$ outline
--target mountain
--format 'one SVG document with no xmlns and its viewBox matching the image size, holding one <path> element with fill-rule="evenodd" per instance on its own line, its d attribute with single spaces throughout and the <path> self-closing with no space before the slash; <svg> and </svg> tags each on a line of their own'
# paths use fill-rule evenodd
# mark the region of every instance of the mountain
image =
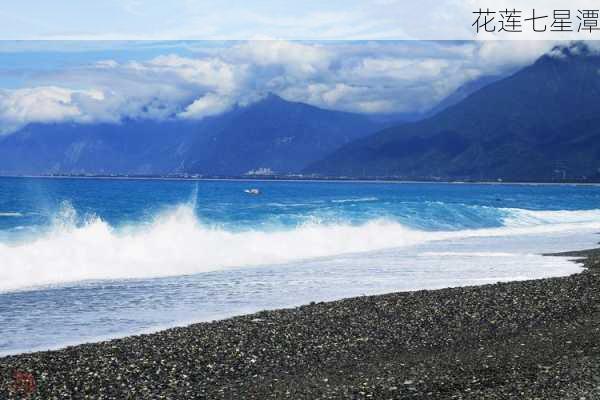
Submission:
<svg viewBox="0 0 600 400">
<path fill-rule="evenodd" d="M 281 173 L 298 172 L 313 162 L 351 141 L 376 131 L 387 125 L 362 115 L 326 110 L 300 103 L 289 102 L 270 94 L 262 100 L 245 107 L 237 107 L 225 114 L 196 121 L 170 120 L 166 121 L 126 120 L 118 124 L 79 124 L 73 123 L 31 124 L 17 132 L 0 138 L 0 174 L 135 174 L 199 173 L 209 175 L 240 175 L 252 170 L 270 170 Z"/>
<path fill-rule="evenodd" d="M 489 84 L 457 103 L 424 120 L 394 126 L 348 144 L 306 169 L 306 173 L 341 176 L 392 176 L 406 178 L 543 180 L 562 179 L 600 178 L 600 57 L 581 43 L 570 47 L 558 48 L 511 76 Z"/>
<path fill-rule="evenodd" d="M 196 136 L 209 135 L 211 125 L 207 120 L 200 123 L 173 121 L 162 122 L 146 121 L 124 121 L 118 124 L 78 124 L 72 123 L 32 124 L 15 133 L 0 138 L 0 174 L 28 174 L 142 174 L 163 173 L 177 170 L 189 145 Z"/>
<path fill-rule="evenodd" d="M 433 116 L 438 113 L 460 102 L 481 89 L 501 79 L 504 76 L 498 75 L 484 75 L 484 76 L 468 81 L 459 87 L 449 95 L 419 118 L 406 122 L 411 122 Z"/>
<path fill-rule="evenodd" d="M 377 114 L 371 116 L 372 120 L 388 124 L 414 122 L 430 117 L 438 113 L 444 109 L 456 104 L 466 98 L 473 93 L 509 74 L 507 73 L 503 75 L 485 75 L 466 82 L 453 91 L 438 103 L 434 103 L 433 107 L 423 111 Z"/>
<path fill-rule="evenodd" d="M 223 128 L 219 133 L 208 140 L 203 136 L 193 146 L 186 164 L 189 172 L 206 174 L 229 175 L 239 175 L 260 169 L 270 170 L 279 173 L 290 173 L 297 172 L 345 144 L 374 132 L 386 125 L 362 115 L 321 109 L 306 104 L 288 102 L 274 94 L 236 114 Z"/>
</svg>

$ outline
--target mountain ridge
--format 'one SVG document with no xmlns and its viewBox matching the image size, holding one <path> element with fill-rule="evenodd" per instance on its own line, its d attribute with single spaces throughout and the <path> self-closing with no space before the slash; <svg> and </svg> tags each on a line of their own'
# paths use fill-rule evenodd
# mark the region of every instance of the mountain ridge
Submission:
<svg viewBox="0 0 600 400">
<path fill-rule="evenodd" d="M 0 137 L 0 174 L 9 175 L 87 174 L 129 174 L 134 175 L 188 173 L 212 175 L 242 175 L 252 170 L 262 168 L 285 174 L 297 172 L 338 147 L 354 139 L 381 129 L 386 123 L 372 120 L 369 116 L 322 109 L 303 103 L 290 102 L 270 93 L 263 99 L 244 107 L 237 106 L 222 115 L 209 117 L 199 120 L 170 120 L 162 121 L 140 120 L 126 120 L 117 124 L 101 123 L 89 124 L 65 123 L 31 124 L 12 134 Z"/>
<path fill-rule="evenodd" d="M 455 104 L 426 119 L 391 127 L 342 147 L 327 157 L 309 166 L 304 172 L 329 176 L 383 176 L 410 179 L 464 179 L 549 180 L 557 178 L 597 178 L 600 170 L 600 130 L 599 126 L 600 105 L 597 101 L 600 96 L 600 56 L 578 45 L 558 49 L 541 57 L 534 63 L 510 76 L 487 85 Z"/>
</svg>

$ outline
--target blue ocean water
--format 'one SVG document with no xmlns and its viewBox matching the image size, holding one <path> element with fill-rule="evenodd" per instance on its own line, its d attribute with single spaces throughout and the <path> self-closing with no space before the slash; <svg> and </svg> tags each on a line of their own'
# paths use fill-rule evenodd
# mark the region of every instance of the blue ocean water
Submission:
<svg viewBox="0 0 600 400">
<path fill-rule="evenodd" d="M 137 180 L 116 179 L 0 178 L 0 354 L 42 349 L 141 332 L 266 309 L 358 295 L 565 275 L 579 271 L 579 267 L 565 258 L 541 257 L 542 253 L 594 246 L 600 226 L 600 186 L 330 182 Z M 257 187 L 262 195 L 252 196 L 244 190 Z"/>
</svg>

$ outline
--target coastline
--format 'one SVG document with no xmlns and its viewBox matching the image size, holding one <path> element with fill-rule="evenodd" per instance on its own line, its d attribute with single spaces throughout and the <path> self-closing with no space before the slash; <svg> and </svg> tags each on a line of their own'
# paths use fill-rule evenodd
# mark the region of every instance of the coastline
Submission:
<svg viewBox="0 0 600 400">
<path fill-rule="evenodd" d="M 159 176 L 121 176 L 119 175 L 111 176 L 89 175 L 91 176 L 69 175 L 0 175 L 0 178 L 19 179 L 93 180 L 154 181 L 178 181 L 189 182 L 208 181 L 255 182 L 272 182 L 327 183 L 361 183 L 384 184 L 435 184 L 458 185 L 502 185 L 509 186 L 513 185 L 522 186 L 600 186 L 600 182 L 588 181 L 589 182 L 577 181 L 558 181 L 554 182 L 548 181 L 512 181 L 508 180 L 504 181 L 484 180 L 422 180 L 375 178 L 350 178 L 344 179 L 339 177 L 327 178 L 293 178 L 277 176 L 267 177 L 181 177 Z"/>
<path fill-rule="evenodd" d="M 596 398 L 600 396 L 600 290 L 600 249 L 554 254 L 572 257 L 584 257 L 584 272 L 565 277 L 436 290 L 398 293 L 346 299 L 254 314 L 104 342 L 80 345 L 59 350 L 25 354 L 0 358 L 0 397 L 21 398 L 14 381 L 15 372 L 31 373 L 37 385 L 29 398 L 45 398 L 80 395 L 106 399 L 131 397 L 152 398 L 272 398 L 518 398 L 565 399 Z"/>
</svg>

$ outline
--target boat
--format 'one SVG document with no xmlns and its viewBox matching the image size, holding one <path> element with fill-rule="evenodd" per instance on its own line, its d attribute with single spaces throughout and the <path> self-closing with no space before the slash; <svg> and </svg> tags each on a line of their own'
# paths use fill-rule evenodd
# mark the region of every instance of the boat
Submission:
<svg viewBox="0 0 600 400">
<path fill-rule="evenodd" d="M 244 192 L 251 195 L 260 195 L 261 193 L 259 189 L 257 188 L 252 188 L 248 189 L 245 189 Z"/>
</svg>

